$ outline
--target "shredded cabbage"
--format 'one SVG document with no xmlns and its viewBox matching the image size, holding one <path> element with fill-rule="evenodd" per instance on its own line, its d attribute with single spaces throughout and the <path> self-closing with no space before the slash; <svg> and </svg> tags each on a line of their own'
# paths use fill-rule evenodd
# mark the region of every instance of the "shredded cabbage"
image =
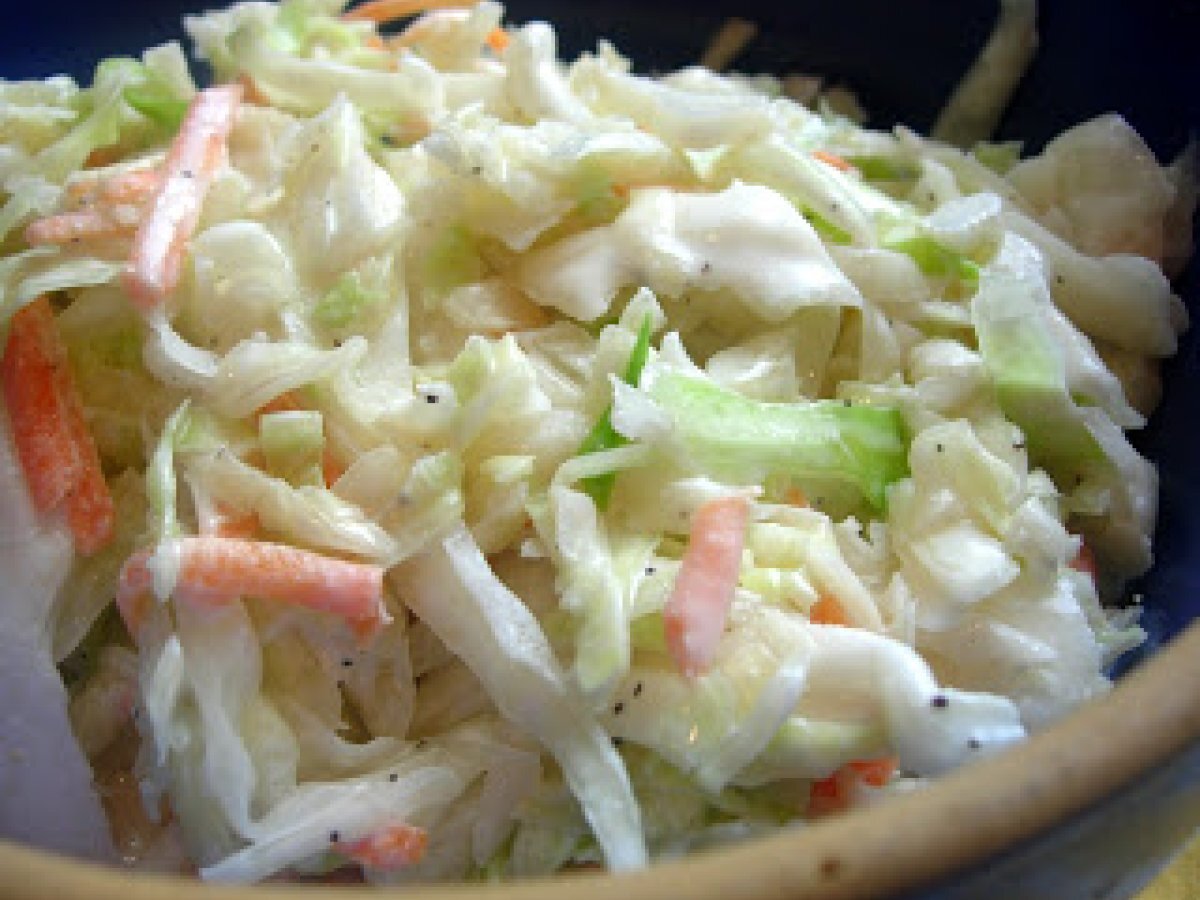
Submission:
<svg viewBox="0 0 1200 900">
<path fill-rule="evenodd" d="M 27 596 L 3 609 L 5 654 L 24 687 L 1 738 L 47 752 L 20 765 L 0 752 L 0 780 L 55 800 L 26 822 L 0 816 L 0 833 L 94 856 L 110 852 L 79 744 L 95 760 L 129 740 L 145 807 L 206 880 L 323 877 L 350 866 L 374 884 L 532 876 L 596 862 L 619 871 L 811 819 L 810 801 L 861 763 L 897 760 L 893 782 L 838 798 L 858 807 L 1012 745 L 1108 689 L 1110 665 L 1145 639 L 1124 585 L 1151 565 L 1158 476 L 1129 440 L 1158 402 L 1158 363 L 1175 351 L 1188 318 L 1169 281 L 1190 250 L 1196 151 L 1165 168 L 1118 115 L 1083 123 L 1023 160 L 1019 144 L 985 142 L 1033 47 L 1033 0 L 1004 2 L 996 32 L 938 125 L 947 142 L 860 127 L 823 95 L 815 112 L 784 97 L 783 82 L 693 69 L 647 78 L 609 44 L 565 62 L 546 22 L 507 28 L 498 3 L 426 12 L 393 37 L 335 0 L 255 1 L 187 18 L 195 52 L 244 94 L 190 232 L 178 232 L 179 276 L 154 310 L 131 305 L 125 286 L 139 232 L 159 194 L 197 90 L 177 44 L 101 62 L 89 86 L 63 78 L 0 84 L 0 335 L 24 306 L 48 294 L 116 517 L 111 542 L 89 557 L 73 555 L 62 522 L 32 513 L 4 435 L 13 537 L 0 545 Z M 733 572 L 710 573 L 688 544 L 713 545 L 705 507 L 736 496 L 750 511 Z M 692 603 L 720 636 L 711 668 L 692 678 L 675 667 L 677 607 Z M 362 600 L 383 624 L 371 634 L 336 614 Z M 295 570 L 269 569 L 285 550 Z"/>
</svg>

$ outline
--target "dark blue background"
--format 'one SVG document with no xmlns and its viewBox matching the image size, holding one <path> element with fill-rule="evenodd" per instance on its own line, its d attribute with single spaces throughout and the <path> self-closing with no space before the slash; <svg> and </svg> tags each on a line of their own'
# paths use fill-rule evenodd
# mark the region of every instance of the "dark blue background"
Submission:
<svg viewBox="0 0 1200 900">
<path fill-rule="evenodd" d="M 594 46 L 596 36 L 606 36 L 641 65 L 664 70 L 694 61 L 723 19 L 732 13 L 758 22 L 761 33 L 738 66 L 774 72 L 801 71 L 824 73 L 855 87 L 878 126 L 903 121 L 924 129 L 986 36 L 995 6 L 980 0 L 793 0 L 788 3 L 733 0 L 530 0 L 508 4 L 510 19 L 548 18 L 559 27 L 563 51 L 569 55 Z M 1031 149 L 1085 117 L 1113 109 L 1126 115 L 1162 157 L 1174 155 L 1200 127 L 1200 8 L 1198 0 L 1042 0 L 1042 49 L 1002 126 L 1002 137 L 1025 139 Z M 1157 567 L 1142 584 L 1148 608 L 1147 621 L 1156 639 L 1167 638 L 1200 613 L 1200 391 L 1197 343 L 1189 336 L 1169 369 L 1166 402 L 1138 442 L 1160 465 L 1162 488 Z M 15 78 L 66 72 L 86 81 L 96 58 L 117 53 L 136 53 L 150 44 L 181 35 L 181 12 L 205 8 L 202 0 L 163 0 L 132 6 L 61 0 L 55 3 L 12 3 L 0 36 L 0 76 Z M 1200 310 L 1200 267 L 1193 265 L 1180 287 L 1193 309 Z"/>
</svg>

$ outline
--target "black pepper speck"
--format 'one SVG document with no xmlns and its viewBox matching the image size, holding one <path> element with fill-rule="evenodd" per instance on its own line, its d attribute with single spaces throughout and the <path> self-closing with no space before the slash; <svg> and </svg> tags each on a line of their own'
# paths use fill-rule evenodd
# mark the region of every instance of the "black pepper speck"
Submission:
<svg viewBox="0 0 1200 900">
<path fill-rule="evenodd" d="M 949 700 L 946 696 L 938 694 L 932 697 L 930 701 L 931 708 L 939 709 L 946 709 L 949 705 Z"/>
<path fill-rule="evenodd" d="M 643 683 L 639 681 L 635 685 L 633 691 L 633 696 L 636 697 L 640 696 L 642 692 L 644 687 Z"/>
<path fill-rule="evenodd" d="M 618 715 L 622 713 L 624 709 L 624 702 L 617 702 L 613 708 L 613 714 Z"/>
</svg>

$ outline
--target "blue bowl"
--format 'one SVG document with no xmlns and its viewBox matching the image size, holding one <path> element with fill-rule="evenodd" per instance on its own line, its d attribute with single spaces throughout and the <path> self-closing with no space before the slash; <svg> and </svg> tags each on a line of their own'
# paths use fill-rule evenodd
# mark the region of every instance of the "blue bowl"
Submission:
<svg viewBox="0 0 1200 900">
<path fill-rule="evenodd" d="M 990 761 L 930 789 L 928 798 L 906 798 L 885 809 L 811 829 L 806 843 L 786 835 L 764 842 L 764 854 L 727 857 L 730 864 L 763 863 L 774 868 L 728 880 L 720 864 L 725 854 L 665 868 L 628 881 L 630 897 L 671 897 L 683 883 L 694 897 L 787 897 L 825 888 L 836 896 L 1117 898 L 1129 896 L 1200 822 L 1200 698 L 1200 668 L 1179 652 L 1200 653 L 1197 628 L 1163 652 L 1185 683 L 1141 663 L 1182 634 L 1200 614 L 1200 395 L 1200 358 L 1193 329 L 1166 368 L 1165 400 L 1136 442 L 1159 466 L 1162 490 L 1154 569 L 1134 587 L 1144 599 L 1150 642 L 1122 666 L 1134 670 L 1105 707 L 1087 711 L 1004 760 Z M 771 0 L 642 0 L 515 0 L 507 6 L 511 20 L 546 18 L 558 26 L 564 56 L 593 47 L 597 36 L 606 36 L 641 65 L 665 71 L 695 61 L 712 34 L 731 13 L 758 23 L 759 36 L 737 66 L 760 71 L 822 73 L 853 87 L 879 127 L 901 122 L 925 129 L 989 32 L 995 3 L 910 0 L 902 4 L 870 0 L 782 3 Z M 1200 128 L 1200 4 L 1188 0 L 1094 1 L 1044 0 L 1040 24 L 1043 48 L 1001 125 L 1000 136 L 1036 149 L 1069 126 L 1102 112 L 1120 111 L 1163 159 L 1173 157 Z M 0 40 L 0 77 L 40 77 L 63 71 L 87 82 L 96 59 L 131 52 L 181 35 L 180 15 L 206 6 L 201 0 L 157 0 L 134 11 L 75 0 L 51 4 L 22 4 L 10 10 Z M 888 826 L 903 844 L 906 801 L 916 799 L 933 808 L 963 831 L 974 829 L 992 836 L 965 850 L 929 846 L 929 854 L 946 853 L 945 861 L 921 865 L 901 853 L 893 878 L 855 880 L 853 853 L 831 858 L 824 849 Z M 95 896 L 122 897 L 118 875 L 89 882 L 68 866 L 30 853 L 0 857 L 0 883 L 60 877 L 63 890 L 93 884 Z M 1006 830 L 994 820 L 954 822 L 954 817 L 988 809 L 985 770 L 999 787 L 1017 781 L 1041 813 Z M 1071 742 L 1128 743 L 1146 738 L 1140 751 L 1080 754 L 1088 785 L 1075 785 Z M 1200 265 L 1192 264 L 1176 287 L 1194 314 L 1200 316 Z M 510 887 L 495 897 L 556 896 L 563 887 L 555 881 L 526 894 Z M 1059 767 L 1043 778 L 1021 768 L 1050 761 Z M 160 887 L 190 898 L 195 887 L 161 882 Z M 598 899 L 609 889 L 579 884 L 579 892 Z M 995 815 L 1021 817 L 1011 804 L 999 804 Z M 1172 730 L 1162 741 L 1138 732 Z M 820 870 L 806 874 L 809 856 Z"/>
</svg>

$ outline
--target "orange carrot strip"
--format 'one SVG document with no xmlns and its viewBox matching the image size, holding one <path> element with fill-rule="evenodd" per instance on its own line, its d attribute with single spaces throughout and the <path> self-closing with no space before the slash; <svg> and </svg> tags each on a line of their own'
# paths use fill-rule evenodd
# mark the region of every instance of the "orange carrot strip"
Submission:
<svg viewBox="0 0 1200 900">
<path fill-rule="evenodd" d="M 474 0 L 368 0 L 342 14 L 342 19 L 348 21 L 371 21 L 377 24 L 384 24 L 434 9 L 470 7 Z"/>
<path fill-rule="evenodd" d="M 813 605 L 809 611 L 809 619 L 814 624 L 849 626 L 850 622 L 841 603 L 831 596 L 823 595 Z"/>
<path fill-rule="evenodd" d="M 826 778 L 813 781 L 810 786 L 807 812 L 810 817 L 817 817 L 844 811 L 849 807 L 853 781 L 848 771 L 843 766 Z"/>
<path fill-rule="evenodd" d="M 67 369 L 66 353 L 58 339 L 53 312 L 45 296 L 35 300 L 13 316 L 2 362 L 3 389 L 15 446 L 35 509 L 42 514 L 47 514 L 60 506 L 81 478 L 84 462 L 72 430 L 72 415 L 61 389 L 59 371 Z"/>
<path fill-rule="evenodd" d="M 367 640 L 390 620 L 382 601 L 382 567 L 346 561 L 287 545 L 220 536 L 190 536 L 177 539 L 174 546 L 179 559 L 179 572 L 173 597 L 179 602 L 211 607 L 226 605 L 246 595 L 332 613 L 346 620 L 359 639 Z M 117 605 L 132 634 L 136 634 L 144 617 L 147 592 L 151 583 L 148 552 L 142 551 L 131 556 L 122 569 L 117 595 Z"/>
<path fill-rule="evenodd" d="M 810 787 L 808 811 L 810 816 L 820 816 L 847 810 L 851 805 L 856 787 L 860 782 L 875 787 L 883 787 L 891 780 L 898 766 L 898 759 L 892 755 L 875 759 L 852 761 L 840 767 L 827 778 L 814 781 Z"/>
<path fill-rule="evenodd" d="M 737 584 L 749 513 L 749 503 L 743 495 L 732 495 L 710 501 L 699 508 L 693 519 L 689 543 L 670 596 L 664 609 L 664 623 L 667 646 L 678 668 L 688 676 L 704 672 L 711 663 L 724 628 Z"/>
<path fill-rule="evenodd" d="M 854 170 L 854 166 L 844 158 L 828 151 L 818 149 L 811 152 L 811 155 L 816 159 L 842 171 L 846 172 Z"/>
<path fill-rule="evenodd" d="M 243 92 L 241 84 L 231 84 L 206 89 L 198 93 L 192 102 L 165 162 L 163 184 L 154 196 L 151 209 L 135 235 L 129 266 L 122 283 L 130 297 L 140 309 L 149 310 L 162 303 L 178 283 L 185 247 L 197 224 L 205 195 L 225 154 L 228 135 L 233 126 Z"/>
<path fill-rule="evenodd" d="M 28 225 L 25 231 L 25 239 L 28 246 L 61 245 L 99 237 L 112 237 L 133 233 L 134 228 L 117 221 L 105 211 L 97 209 L 86 209 L 78 211 L 60 213 L 35 220 Z"/>
<path fill-rule="evenodd" d="M 507 47 L 511 40 L 510 36 L 506 30 L 500 27 L 496 27 L 489 32 L 486 38 L 487 45 L 496 53 L 502 53 Z"/>
<path fill-rule="evenodd" d="M 847 764 L 865 784 L 875 787 L 883 787 L 891 780 L 899 765 L 898 756 L 886 756 L 868 760 L 856 760 Z"/>
<path fill-rule="evenodd" d="M 17 452 L 36 508 L 45 514 L 65 503 L 68 523 L 79 552 L 89 556 L 110 541 L 116 520 L 111 494 L 105 481 L 96 445 L 89 431 L 48 299 L 43 295 L 14 316 L 4 356 L 2 375 L 6 403 L 12 423 Z"/>
<path fill-rule="evenodd" d="M 362 865 L 377 869 L 395 869 L 416 863 L 424 857 L 428 843 L 428 835 L 424 828 L 403 824 L 385 827 L 358 840 L 334 842 L 333 850 Z"/>
<path fill-rule="evenodd" d="M 115 510 L 112 496 L 104 477 L 95 443 L 80 414 L 76 419 L 78 423 L 72 429 L 81 447 L 81 454 L 84 458 L 83 472 L 79 481 L 67 498 L 66 503 L 68 525 L 75 539 L 76 549 L 85 556 L 95 553 L 110 541 L 115 531 Z"/>
<path fill-rule="evenodd" d="M 90 178 L 70 181 L 63 190 L 68 201 L 79 203 L 107 202 L 129 204 L 139 204 L 147 201 L 162 184 L 162 173 L 157 166 L 130 170 L 99 179 Z"/>
</svg>

